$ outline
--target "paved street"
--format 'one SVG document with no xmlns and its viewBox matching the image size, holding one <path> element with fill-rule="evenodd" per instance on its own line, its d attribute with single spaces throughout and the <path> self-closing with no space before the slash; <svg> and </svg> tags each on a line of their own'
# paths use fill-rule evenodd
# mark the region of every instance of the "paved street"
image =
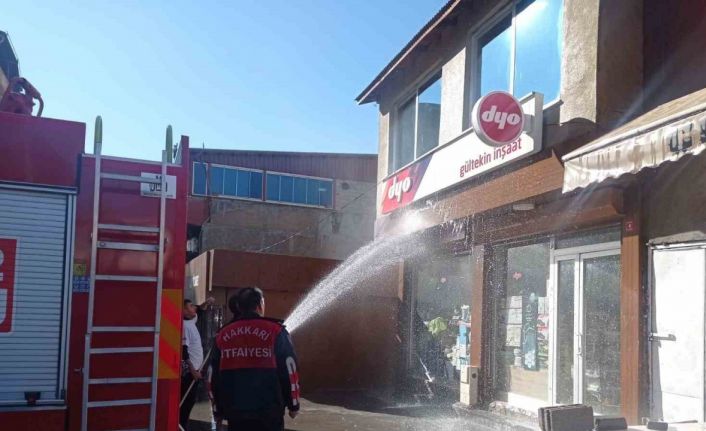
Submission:
<svg viewBox="0 0 706 431">
<path fill-rule="evenodd" d="M 450 409 L 428 408 L 405 406 L 392 406 L 380 408 L 368 408 L 363 402 L 345 407 L 338 405 L 328 405 L 303 399 L 302 412 L 296 420 L 292 420 L 287 417 L 286 426 L 287 431 L 462 431 L 477 430 L 484 431 L 497 430 L 507 430 L 518 429 L 506 423 L 490 423 L 484 415 L 471 419 L 467 417 L 459 417 Z M 210 430 L 208 403 L 200 403 L 193 409 L 192 420 L 196 421 L 191 431 Z M 529 428 L 521 428 L 525 431 Z"/>
</svg>

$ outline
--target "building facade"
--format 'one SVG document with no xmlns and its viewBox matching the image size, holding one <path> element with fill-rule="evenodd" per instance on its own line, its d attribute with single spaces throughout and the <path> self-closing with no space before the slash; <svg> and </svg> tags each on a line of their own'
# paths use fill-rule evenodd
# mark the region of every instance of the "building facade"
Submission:
<svg viewBox="0 0 706 431">
<path fill-rule="evenodd" d="M 190 239 L 194 253 L 217 249 L 263 252 L 329 259 L 342 260 L 373 238 L 374 212 L 374 194 L 369 191 L 375 187 L 377 159 L 374 155 L 301 153 L 194 149 L 192 153 L 192 186 L 189 197 L 190 219 Z"/>
<path fill-rule="evenodd" d="M 674 340 L 677 329 L 654 335 L 654 279 L 670 279 L 666 268 L 655 274 L 653 250 L 675 241 L 686 242 L 686 250 L 698 249 L 703 240 L 701 183 L 704 179 L 699 143 L 706 135 L 694 118 L 700 108 L 706 63 L 697 46 L 706 33 L 704 4 L 695 1 L 654 3 L 641 1 L 569 0 L 499 1 L 459 0 L 447 2 L 357 97 L 359 103 L 377 102 L 380 111 L 376 239 L 414 233 L 430 239 L 423 254 L 400 262 L 399 276 L 387 288 L 399 300 L 400 369 L 406 380 L 425 383 L 432 391 L 496 410 L 517 410 L 532 414 L 540 406 L 584 402 L 600 414 L 622 414 L 633 424 L 643 417 L 704 420 L 704 359 L 693 362 L 702 377 L 695 384 L 684 385 L 684 374 L 670 375 L 669 369 L 690 369 L 689 364 L 673 362 L 686 348 L 668 350 L 660 363 L 658 347 Z M 519 138 L 497 148 L 484 143 L 471 123 L 478 100 L 494 91 L 508 92 L 519 99 L 527 124 Z M 677 127 L 691 127 L 678 136 L 664 132 L 664 142 L 675 138 L 670 154 L 637 163 L 647 150 L 635 153 L 629 143 L 617 151 L 606 136 L 618 142 L 660 127 Z M 688 316 L 703 323 L 703 305 Z M 703 272 L 703 263 L 689 268 L 694 278 Z M 629 156 L 633 164 L 626 168 L 618 162 Z M 699 251 L 683 255 L 699 262 Z M 670 166 L 658 166 L 662 161 L 680 159 Z M 703 336 L 694 351 L 703 351 Z M 610 151 L 594 152 L 610 144 Z M 692 410 L 677 410 L 688 403 Z M 681 304 L 671 303 L 673 313 Z"/>
<path fill-rule="evenodd" d="M 192 177 L 189 199 L 189 231 L 191 258 L 186 267 L 187 280 L 186 295 L 200 303 L 210 296 L 216 299 L 216 310 L 223 322 L 232 318 L 226 306 L 228 299 L 237 289 L 255 285 L 264 290 L 267 317 L 285 319 L 316 285 L 358 249 L 373 240 L 377 155 L 298 153 L 254 151 L 192 150 Z M 394 342 L 394 307 L 389 302 L 364 294 L 355 301 L 337 301 L 292 335 L 299 354 L 303 393 L 307 395 L 330 390 L 375 390 L 390 386 L 389 378 L 394 358 L 388 346 Z"/>
</svg>

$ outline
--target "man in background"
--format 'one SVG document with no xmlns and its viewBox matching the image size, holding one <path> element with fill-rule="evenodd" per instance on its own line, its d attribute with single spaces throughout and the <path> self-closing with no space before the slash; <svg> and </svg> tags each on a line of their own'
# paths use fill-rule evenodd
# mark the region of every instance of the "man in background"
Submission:
<svg viewBox="0 0 706 431">
<path fill-rule="evenodd" d="M 285 406 L 289 411 L 290 417 L 295 418 L 299 411 L 299 382 L 296 357 L 290 336 L 281 321 L 263 317 L 265 312 L 265 299 L 262 291 L 255 287 L 247 287 L 240 290 L 237 295 L 237 310 L 241 315 L 222 329 L 217 336 L 213 356 L 213 383 L 215 409 L 218 415 L 228 420 L 229 431 L 282 431 L 284 427 L 284 418 Z"/>
<path fill-rule="evenodd" d="M 198 381 L 202 378 L 200 370 L 203 363 L 203 348 L 201 338 L 198 330 L 196 326 L 197 318 L 197 307 L 191 300 L 185 299 L 183 307 L 182 364 L 181 385 L 181 399 L 179 423 L 183 430 L 187 430 L 190 413 L 196 401 Z"/>
</svg>

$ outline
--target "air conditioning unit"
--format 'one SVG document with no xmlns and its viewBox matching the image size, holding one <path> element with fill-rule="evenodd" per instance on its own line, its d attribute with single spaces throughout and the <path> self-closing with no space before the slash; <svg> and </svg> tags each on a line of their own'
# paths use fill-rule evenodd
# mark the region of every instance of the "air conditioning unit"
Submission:
<svg viewBox="0 0 706 431">
<path fill-rule="evenodd" d="M 461 369 L 460 384 L 460 403 L 467 406 L 472 406 L 478 404 L 478 383 L 480 376 L 480 370 L 478 367 L 468 366 L 463 366 Z"/>
</svg>

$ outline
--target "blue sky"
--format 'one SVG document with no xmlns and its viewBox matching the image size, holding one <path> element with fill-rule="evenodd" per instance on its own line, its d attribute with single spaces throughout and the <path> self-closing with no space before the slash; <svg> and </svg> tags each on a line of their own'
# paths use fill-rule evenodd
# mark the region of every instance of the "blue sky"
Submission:
<svg viewBox="0 0 706 431">
<path fill-rule="evenodd" d="M 236 0 L 192 2 L 172 1 L 112 1 L 52 2 L 16 1 L 3 4 L 0 29 L 8 31 L 20 61 L 21 73 L 37 87 L 45 101 L 45 116 L 87 122 L 87 151 L 92 149 L 93 119 L 100 113 L 104 122 L 104 154 L 158 160 L 167 124 L 172 124 L 176 135 L 190 135 L 192 147 L 266 150 L 345 152 L 377 152 L 377 120 L 375 104 L 358 106 L 353 99 L 434 13 L 444 4 L 444 0 Z"/>
</svg>

